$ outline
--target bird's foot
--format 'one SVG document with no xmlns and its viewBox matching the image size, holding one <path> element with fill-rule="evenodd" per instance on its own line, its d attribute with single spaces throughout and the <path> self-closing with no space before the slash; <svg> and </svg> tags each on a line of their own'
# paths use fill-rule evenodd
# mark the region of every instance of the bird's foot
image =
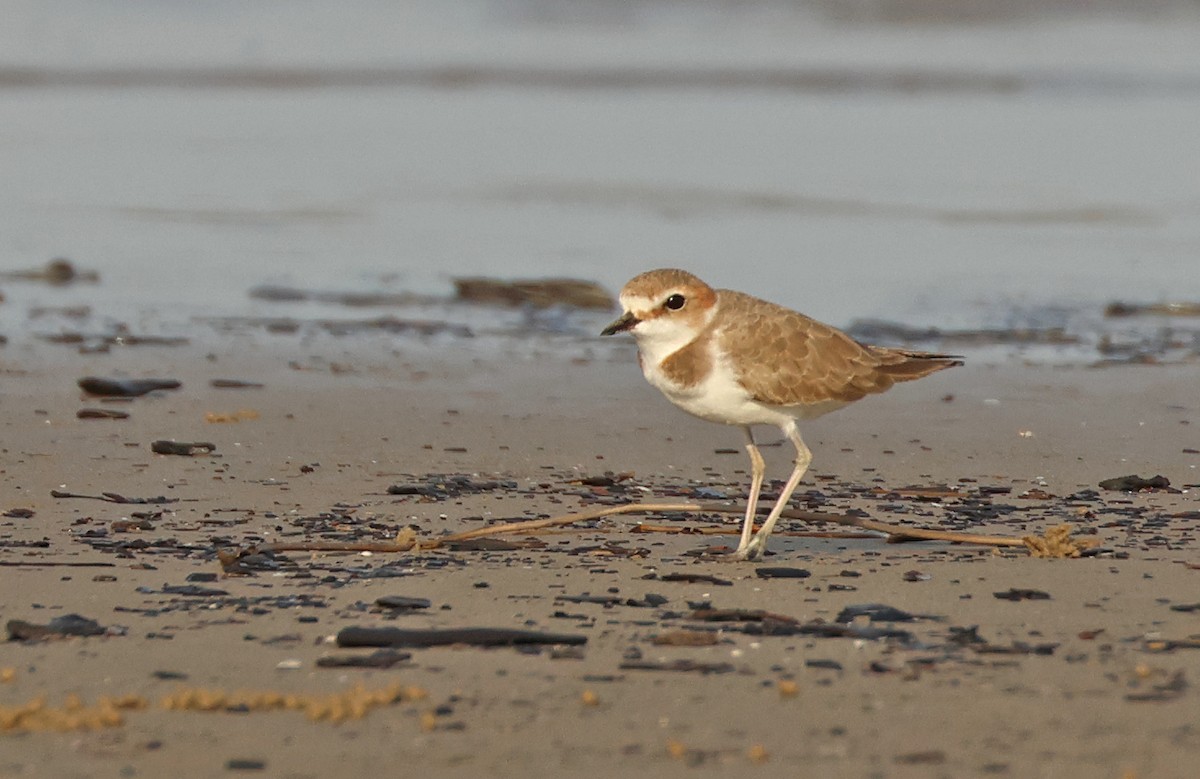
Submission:
<svg viewBox="0 0 1200 779">
<path fill-rule="evenodd" d="M 756 535 L 749 539 L 747 543 L 730 554 L 729 558 L 734 561 L 756 561 L 760 559 L 765 555 L 766 547 L 766 539 Z"/>
</svg>

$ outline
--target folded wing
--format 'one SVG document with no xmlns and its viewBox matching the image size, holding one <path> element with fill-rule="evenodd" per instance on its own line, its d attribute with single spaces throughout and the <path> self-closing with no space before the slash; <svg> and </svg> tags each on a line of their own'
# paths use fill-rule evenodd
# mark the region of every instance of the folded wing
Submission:
<svg viewBox="0 0 1200 779">
<path fill-rule="evenodd" d="M 920 378 L 940 370 L 962 364 L 956 356 L 863 345 L 836 329 L 793 311 L 737 292 L 721 290 L 719 294 L 720 320 L 718 336 L 726 350 L 741 356 L 735 369 L 740 383 L 756 401 L 781 406 L 807 405 L 827 402 L 850 402 L 886 390 L 896 383 Z"/>
</svg>

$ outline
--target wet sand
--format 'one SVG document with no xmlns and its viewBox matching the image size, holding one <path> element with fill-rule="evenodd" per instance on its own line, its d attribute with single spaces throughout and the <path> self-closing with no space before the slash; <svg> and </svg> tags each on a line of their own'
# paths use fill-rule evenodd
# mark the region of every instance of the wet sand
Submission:
<svg viewBox="0 0 1200 779">
<path fill-rule="evenodd" d="M 1200 487 L 1195 366 L 1090 369 L 971 364 L 875 397 L 804 427 L 816 459 L 794 505 L 824 512 L 863 511 L 878 520 L 1022 537 L 1068 521 L 1101 550 L 1083 559 L 1033 560 L 1023 550 L 780 535 L 761 567 L 690 556 L 728 536 L 633 532 L 639 521 L 694 528 L 738 521 L 723 515 L 626 516 L 507 540 L 518 548 L 390 554 L 284 553 L 271 569 L 227 576 L 215 553 L 277 541 L 388 540 L 410 527 L 420 538 L 626 500 L 740 499 L 748 477 L 737 431 L 694 420 L 671 408 L 638 375 L 631 350 L 515 358 L 397 345 L 393 356 L 347 344 L 292 344 L 289 357 L 270 339 L 219 339 L 217 343 L 79 356 L 48 345 L 17 345 L 0 353 L 5 388 L 0 426 L 0 512 L 29 508 L 34 515 L 0 517 L 0 619 L 41 623 L 74 612 L 110 628 L 106 636 L 4 644 L 0 706 L 137 694 L 150 704 L 107 730 L 0 734 L 0 776 L 201 776 L 317 777 L 417 770 L 424 775 L 569 776 L 624 775 L 1185 777 L 1200 756 L 1195 683 L 1200 679 L 1197 612 L 1171 608 L 1197 603 L 1196 492 Z M 585 636 L 579 648 L 405 648 L 412 658 L 389 669 L 321 668 L 318 658 L 374 651 L 336 648 L 332 639 L 345 627 L 508 628 Z M 398 683 L 427 693 L 336 725 L 293 711 L 177 711 L 159 705 L 182 687 L 324 695 L 358 684 L 374 690 Z M 754 635 L 755 623 L 697 621 L 694 608 L 761 609 L 808 626 L 834 623 L 844 607 L 872 602 L 928 617 L 910 622 L 850 624 L 906 631 L 888 638 Z M 74 382 L 84 375 L 177 378 L 183 387 L 121 403 L 84 399 Z M 1103 478 L 1163 474 L 1179 492 L 1119 493 L 1097 489 Z M 212 442 L 216 453 L 186 457 L 151 454 L 155 439 Z M 653 637 L 683 629 L 713 632 L 710 647 L 656 646 Z M 389 594 L 429 599 L 430 608 L 396 614 L 373 604 Z M 53 492 L 178 500 L 145 506 L 50 496 Z M 786 476 L 786 449 L 766 447 L 770 479 Z M 808 578 L 759 579 L 762 566 L 804 568 Z M 125 420 L 76 419 L 83 406 L 129 412 Z M 678 660 L 707 664 L 710 672 L 629 667 Z M 262 382 L 259 389 L 214 389 L 212 378 Z M 237 423 L 207 423 L 206 414 L 253 410 Z M 189 584 L 225 593 L 172 594 L 163 587 Z M 1014 588 L 1049 595 L 1016 601 L 995 597 Z M 939 499 L 904 490 L 912 486 L 953 488 Z M 621 473 L 609 487 L 579 481 Z M 613 603 L 563 601 L 580 595 L 608 597 Z M 670 581 L 682 572 L 720 581 Z"/>
<path fill-rule="evenodd" d="M 460 7 L 435 3 L 212 6 L 15 3 L 0 30 L 1 273 L 65 256 L 101 281 L 63 286 L 0 278 L 0 624 L 21 635 L 75 613 L 105 635 L 2 644 L 0 664 L 0 776 L 437 776 L 1190 777 L 1200 756 L 1196 524 L 1198 349 L 1196 317 L 1105 316 L 1106 305 L 1195 303 L 1200 168 L 1193 150 L 1200 100 L 1195 3 L 1161 0 L 1128 12 L 1118 3 L 593 3 L 482 2 Z M 477 548 L 370 554 L 298 551 L 231 559 L 266 544 L 437 539 L 450 532 L 636 500 L 740 503 L 749 478 L 739 434 L 675 411 L 638 376 L 632 346 L 594 337 L 604 321 L 448 306 L 442 300 L 455 276 L 580 276 L 614 289 L 636 272 L 668 262 L 842 326 L 966 354 L 969 363 L 805 426 L 816 459 L 794 506 L 927 527 L 1020 537 L 1067 523 L 1097 547 L 1082 559 L 1034 560 L 1022 550 L 797 535 L 812 527 L 787 521 L 763 565 L 733 564 L 692 554 L 732 537 L 661 530 L 736 528 L 737 516 L 715 513 L 616 517 Z M 387 669 L 323 668 L 321 658 L 373 656 L 334 644 L 343 628 L 523 629 L 587 638 L 575 646 L 401 648 L 410 658 Z M 75 381 L 87 376 L 179 379 L 183 386 L 120 404 L 82 397 Z M 322 296 L 273 302 L 246 293 L 267 286 L 402 297 L 366 312 Z M 1102 492 L 1102 479 L 1162 474 L 1178 492 Z M 101 731 L 17 732 L 17 723 L 119 721 Z M 923 618 L 875 624 L 842 611 L 880 603 Z M 401 697 L 366 711 L 364 697 L 330 699 L 358 684 Z M 205 443 L 190 457 L 152 453 L 155 440 Z M 386 320 L 391 315 L 451 325 L 429 336 Z M 766 447 L 771 479 L 787 474 L 788 448 Z M 375 604 L 385 595 L 429 600 L 406 614 Z M 185 344 L 129 347 L 130 334 L 185 340 Z M 78 419 L 82 408 L 127 411 L 127 419 Z M 760 579 L 765 567 L 803 569 L 804 578 Z M 261 382 L 256 389 L 216 389 L 214 378 Z M 654 644 L 677 632 L 704 647 Z M 145 707 L 85 711 L 103 699 Z M 265 711 L 290 694 L 304 710 Z"/>
</svg>

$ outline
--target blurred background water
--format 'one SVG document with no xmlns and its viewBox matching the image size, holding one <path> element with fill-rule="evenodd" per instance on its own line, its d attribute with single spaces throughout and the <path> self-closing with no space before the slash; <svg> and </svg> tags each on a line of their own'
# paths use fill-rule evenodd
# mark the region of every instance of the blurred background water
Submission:
<svg viewBox="0 0 1200 779">
<path fill-rule="evenodd" d="M 0 323 L 25 315 L 22 304 L 83 300 L 110 316 L 175 318 L 246 313 L 254 285 L 276 283 L 328 289 L 389 289 L 446 294 L 455 275 L 575 276 L 613 288 L 643 269 L 678 264 L 715 283 L 768 297 L 840 326 L 864 316 L 936 327 L 1046 325 L 1099 314 L 1108 300 L 1200 300 L 1200 3 L 1182 0 L 1135 3 L 1001 0 L 535 0 L 286 2 L 1 0 L 0 13 L 0 270 L 34 266 L 59 255 L 101 273 L 102 284 L 69 294 L 6 285 Z"/>
</svg>

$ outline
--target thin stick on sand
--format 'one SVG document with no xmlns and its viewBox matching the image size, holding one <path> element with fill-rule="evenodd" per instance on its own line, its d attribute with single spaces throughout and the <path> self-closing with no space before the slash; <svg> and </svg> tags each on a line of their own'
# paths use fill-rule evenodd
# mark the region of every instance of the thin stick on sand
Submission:
<svg viewBox="0 0 1200 779">
<path fill-rule="evenodd" d="M 742 507 L 705 503 L 679 503 L 669 504 L 635 503 L 581 512 L 555 517 L 496 525 L 458 533 L 421 543 L 419 548 L 430 549 L 448 543 L 501 534 L 526 532 L 621 514 L 663 512 L 699 512 L 743 515 L 746 510 Z M 1025 546 L 1022 538 L 907 527 L 856 516 L 787 509 L 782 513 L 782 517 L 808 522 L 827 523 L 853 527 L 882 534 L 889 543 L 913 540 L 924 540 L 990 546 Z"/>
<path fill-rule="evenodd" d="M 716 513 L 742 515 L 746 510 L 741 507 L 707 503 L 635 503 L 590 510 L 548 518 L 499 524 L 421 541 L 414 538 L 393 542 L 280 542 L 260 545 L 247 552 L 324 551 L 395 553 L 417 550 L 433 550 L 448 544 L 480 538 L 508 534 L 523 534 L 623 514 L 669 512 Z M 1022 538 L 908 527 L 851 515 L 823 513 L 789 509 L 783 512 L 782 517 L 807 522 L 833 524 L 852 527 L 878 534 L 890 543 L 919 540 L 1000 547 L 1021 547 L 1026 545 Z M 659 526 L 641 525 L 641 532 L 675 532 Z"/>
<path fill-rule="evenodd" d="M 657 533 L 677 535 L 740 535 L 740 528 L 728 525 L 715 525 L 689 526 L 678 524 L 656 524 L 645 522 L 639 522 L 627 531 L 637 534 L 650 534 Z M 878 540 L 880 535 L 874 532 L 860 531 L 775 531 L 773 535 L 798 538 L 820 538 Z"/>
</svg>

